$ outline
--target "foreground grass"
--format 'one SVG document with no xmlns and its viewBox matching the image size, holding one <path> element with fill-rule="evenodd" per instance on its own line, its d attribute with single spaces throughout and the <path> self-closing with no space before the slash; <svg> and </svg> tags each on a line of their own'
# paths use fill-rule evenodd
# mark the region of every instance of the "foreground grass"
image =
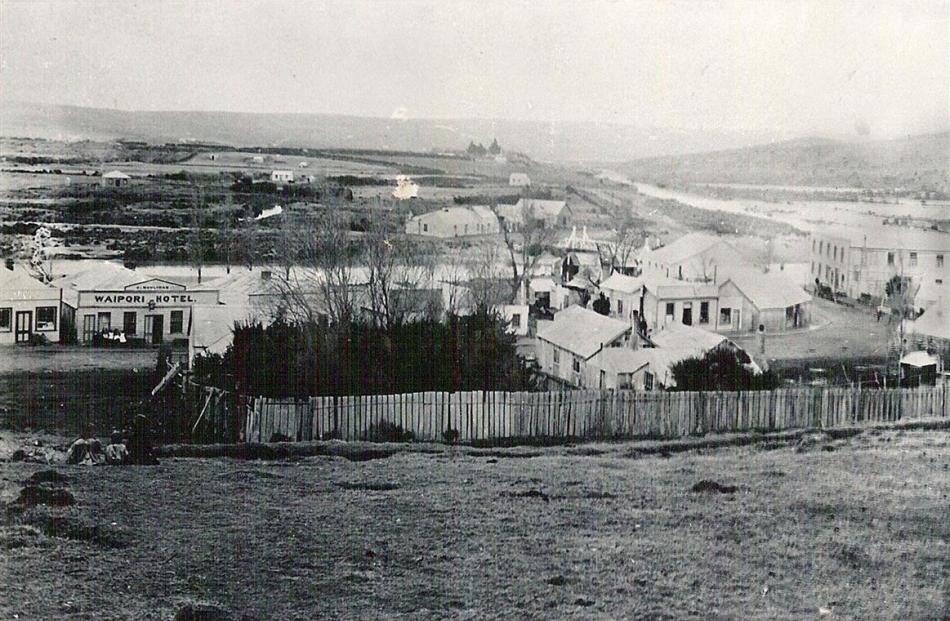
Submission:
<svg viewBox="0 0 950 621">
<path fill-rule="evenodd" d="M 362 463 L 331 456 L 272 462 L 168 459 L 155 468 L 62 467 L 78 505 L 59 511 L 121 532 L 122 549 L 5 527 L 0 547 L 0 616 L 7 618 L 170 618 L 184 601 L 212 601 L 250 619 L 366 618 L 846 618 L 943 619 L 948 613 L 950 538 L 950 435 L 945 431 L 872 432 L 806 451 L 749 447 L 651 457 L 624 457 L 623 450 L 597 455 L 544 454 L 528 457 L 403 453 Z M 38 466 L 2 465 L 7 499 Z M 704 478 L 739 487 L 735 494 L 693 493 L 691 487 Z"/>
</svg>

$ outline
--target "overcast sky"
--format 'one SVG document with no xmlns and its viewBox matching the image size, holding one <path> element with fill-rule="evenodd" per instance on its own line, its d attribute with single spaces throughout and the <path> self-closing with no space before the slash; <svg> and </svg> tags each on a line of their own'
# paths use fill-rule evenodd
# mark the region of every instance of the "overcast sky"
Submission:
<svg viewBox="0 0 950 621">
<path fill-rule="evenodd" d="M 280 2 L 233 1 L 51 2 L 0 0 L 0 96 L 10 99 L 128 109 L 276 112 L 325 112 L 380 116 L 612 121 L 654 127 L 777 130 L 796 133 L 852 133 L 865 125 L 875 137 L 946 129 L 950 123 L 950 0 L 902 2 L 761 1 L 735 2 L 469 2 L 438 0 L 411 2 Z"/>
</svg>

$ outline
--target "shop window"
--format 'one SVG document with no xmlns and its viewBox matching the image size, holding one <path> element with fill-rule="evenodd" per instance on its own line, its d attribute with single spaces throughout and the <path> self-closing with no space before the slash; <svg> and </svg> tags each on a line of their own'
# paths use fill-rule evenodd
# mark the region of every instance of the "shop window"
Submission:
<svg viewBox="0 0 950 621">
<path fill-rule="evenodd" d="M 5 308 L 0 308 L 0 332 L 10 332 L 12 329 L 12 308 L 9 307 Z"/>
<path fill-rule="evenodd" d="M 721 308 L 720 311 L 720 322 L 719 320 L 720 325 L 731 325 L 731 308 Z"/>
<path fill-rule="evenodd" d="M 183 333 L 183 311 L 178 310 L 176 311 L 171 311 L 170 316 L 170 333 L 175 334 L 179 334 Z"/>
<path fill-rule="evenodd" d="M 36 331 L 56 331 L 56 324 L 57 308 L 53 306 L 49 307 L 36 307 Z"/>
<path fill-rule="evenodd" d="M 99 333 L 105 332 L 111 330 L 111 313 L 107 312 L 98 313 L 97 320 L 97 328 Z"/>
<path fill-rule="evenodd" d="M 135 335 L 137 330 L 137 312 L 125 312 L 123 316 L 123 332 L 128 336 Z"/>
</svg>

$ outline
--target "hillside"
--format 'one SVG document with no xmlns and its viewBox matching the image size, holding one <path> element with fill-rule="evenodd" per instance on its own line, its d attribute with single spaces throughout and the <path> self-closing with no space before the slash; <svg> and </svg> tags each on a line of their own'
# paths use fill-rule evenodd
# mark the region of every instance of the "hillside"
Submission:
<svg viewBox="0 0 950 621">
<path fill-rule="evenodd" d="M 530 121 L 475 119 L 394 119 L 325 114 L 278 114 L 213 112 L 147 112 L 8 102 L 0 104 L 0 135 L 72 140 L 111 140 L 120 138 L 156 142 L 174 142 L 186 140 L 242 145 L 427 151 L 465 148 L 471 140 L 487 144 L 496 137 L 504 148 L 528 153 L 534 159 L 553 161 L 627 161 L 631 159 L 747 146 L 779 138 L 775 134 L 705 131 L 657 130 L 626 125 L 586 122 L 545 123 Z"/>
<path fill-rule="evenodd" d="M 950 131 L 884 141 L 848 142 L 815 139 L 799 140 L 712 152 L 636 160 L 626 165 L 625 171 L 637 180 L 677 185 L 688 183 L 731 183 L 852 187 L 890 189 L 901 187 L 911 190 L 950 191 Z"/>
</svg>

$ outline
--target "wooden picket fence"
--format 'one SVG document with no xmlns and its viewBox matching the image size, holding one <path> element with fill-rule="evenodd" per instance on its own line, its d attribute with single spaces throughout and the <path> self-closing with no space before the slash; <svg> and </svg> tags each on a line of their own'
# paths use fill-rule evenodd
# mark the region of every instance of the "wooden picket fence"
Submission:
<svg viewBox="0 0 950 621">
<path fill-rule="evenodd" d="M 516 439 L 570 439 L 675 438 L 695 434 L 804 428 L 831 428 L 919 418 L 947 418 L 950 386 L 895 389 L 823 388 L 740 392 L 650 392 L 581 390 L 553 392 L 439 392 L 310 398 L 305 400 L 261 398 L 248 399 L 244 439 L 250 442 L 265 442 L 277 438 L 302 441 L 336 438 L 350 441 L 378 439 L 395 426 L 411 433 L 414 440 L 490 443 Z"/>
</svg>

